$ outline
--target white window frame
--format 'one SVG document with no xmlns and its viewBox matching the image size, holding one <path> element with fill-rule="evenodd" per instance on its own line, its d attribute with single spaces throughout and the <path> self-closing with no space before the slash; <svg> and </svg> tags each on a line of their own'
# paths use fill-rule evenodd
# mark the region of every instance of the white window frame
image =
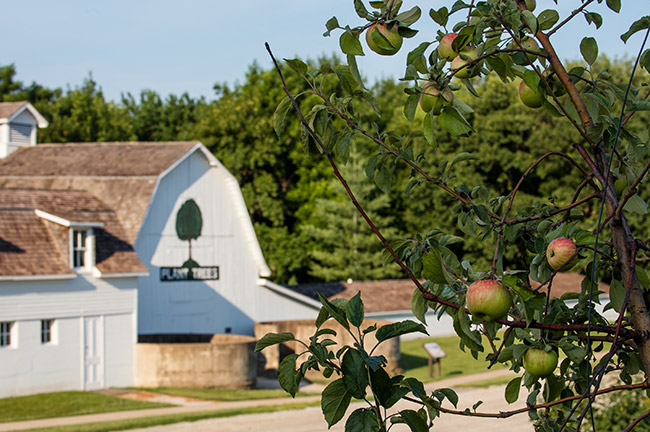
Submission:
<svg viewBox="0 0 650 432">
<path fill-rule="evenodd" d="M 70 230 L 70 262 L 73 269 L 82 272 L 87 272 L 91 271 L 95 263 L 95 248 L 94 233 L 91 228 L 83 227 L 76 227 L 72 226 Z M 83 240 L 83 244 L 79 245 L 78 241 L 81 237 Z M 81 265 L 78 265 L 78 256 L 82 260 Z"/>
<path fill-rule="evenodd" d="M 15 346 L 15 330 L 14 332 L 15 325 L 15 321 L 2 321 L 0 324 L 0 349 L 5 348 L 10 348 Z"/>
<path fill-rule="evenodd" d="M 41 345 L 49 345 L 56 344 L 56 319 L 41 319 Z"/>
</svg>

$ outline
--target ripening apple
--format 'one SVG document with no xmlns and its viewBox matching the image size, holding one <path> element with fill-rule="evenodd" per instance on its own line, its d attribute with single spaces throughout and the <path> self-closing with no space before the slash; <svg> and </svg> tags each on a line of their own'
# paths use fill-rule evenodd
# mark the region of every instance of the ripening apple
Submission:
<svg viewBox="0 0 650 432">
<path fill-rule="evenodd" d="M 531 375 L 541 378 L 545 378 L 551 375 L 557 367 L 558 361 L 558 354 L 554 351 L 545 351 L 544 349 L 536 348 L 529 348 L 524 355 L 523 360 L 523 364 L 526 371 Z"/>
<path fill-rule="evenodd" d="M 423 91 L 421 94 L 419 103 L 422 110 L 426 112 L 432 112 L 433 115 L 440 115 L 443 106 L 451 102 L 454 98 L 453 93 L 449 88 L 446 88 L 441 92 L 439 88 L 433 83 L 428 83 L 423 86 Z"/>
<path fill-rule="evenodd" d="M 575 262 L 576 258 L 577 247 L 571 239 L 564 237 L 559 237 L 550 242 L 546 251 L 547 260 L 551 268 L 556 270 L 561 268 L 568 270 L 573 264 L 568 262 L 570 261 Z"/>
<path fill-rule="evenodd" d="M 389 25 L 376 23 L 368 28 L 366 32 L 366 42 L 371 50 L 381 55 L 392 55 L 398 52 L 402 45 L 403 39 L 401 35 L 399 34 L 397 25 L 387 26 Z"/>
<path fill-rule="evenodd" d="M 542 106 L 544 99 L 543 93 L 539 89 L 533 90 L 522 80 L 519 86 L 518 90 L 518 94 L 521 101 L 527 106 L 531 108 L 538 108 Z"/>
<path fill-rule="evenodd" d="M 474 282 L 469 287 L 466 294 L 466 303 L 467 307 L 473 316 L 488 321 L 495 321 L 505 317 L 509 310 L 512 304 L 512 298 L 508 289 L 498 281 L 489 279 Z"/>
<path fill-rule="evenodd" d="M 458 69 L 465 65 L 471 61 L 477 58 L 477 53 L 476 48 L 468 46 L 463 49 L 454 59 L 451 63 L 450 68 L 454 70 Z M 474 66 L 464 68 L 457 71 L 454 75 L 458 78 L 470 78 L 477 75 L 479 72 L 479 65 L 472 65 Z"/>
<path fill-rule="evenodd" d="M 448 60 L 449 61 L 453 60 L 458 54 L 458 52 L 454 51 L 452 47 L 453 40 L 459 35 L 456 33 L 448 33 L 442 38 L 438 47 L 438 52 L 439 56 Z"/>
</svg>

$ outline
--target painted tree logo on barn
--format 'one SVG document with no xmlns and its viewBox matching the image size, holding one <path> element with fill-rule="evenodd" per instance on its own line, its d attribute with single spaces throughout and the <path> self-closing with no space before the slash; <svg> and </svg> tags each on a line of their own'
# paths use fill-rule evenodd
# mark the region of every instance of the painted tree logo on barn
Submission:
<svg viewBox="0 0 650 432">
<path fill-rule="evenodd" d="M 219 279 L 219 266 L 214 266 L 202 267 L 192 257 L 192 241 L 200 237 L 203 225 L 202 215 L 199 207 L 193 199 L 189 199 L 182 204 L 177 213 L 176 218 L 176 232 L 179 239 L 188 242 L 188 259 L 183 263 L 181 267 L 160 267 L 160 281 L 166 281 L 210 280 L 215 280 Z"/>
</svg>

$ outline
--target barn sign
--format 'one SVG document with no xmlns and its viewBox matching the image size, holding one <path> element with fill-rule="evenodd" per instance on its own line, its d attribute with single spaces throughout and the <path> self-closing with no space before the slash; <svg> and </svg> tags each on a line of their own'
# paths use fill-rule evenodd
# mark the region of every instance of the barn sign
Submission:
<svg viewBox="0 0 650 432">
<path fill-rule="evenodd" d="M 193 199 L 188 199 L 180 208 L 177 214 L 176 221 L 176 230 L 179 240 L 188 241 L 189 257 L 187 261 L 180 267 L 160 267 L 160 281 L 165 282 L 184 281 L 219 280 L 219 266 L 200 266 L 199 263 L 192 259 L 192 240 L 196 239 L 201 235 L 202 225 L 202 217 L 199 207 Z"/>
</svg>

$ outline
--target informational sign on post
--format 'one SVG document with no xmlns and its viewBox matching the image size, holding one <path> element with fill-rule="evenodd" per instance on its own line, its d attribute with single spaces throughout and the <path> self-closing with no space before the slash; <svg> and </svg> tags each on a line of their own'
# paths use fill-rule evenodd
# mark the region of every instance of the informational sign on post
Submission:
<svg viewBox="0 0 650 432">
<path fill-rule="evenodd" d="M 437 373 L 439 377 L 441 374 L 441 359 L 446 357 L 446 353 L 442 350 L 438 344 L 434 342 L 430 342 L 422 345 L 429 356 L 429 363 L 428 361 L 429 369 L 429 377 L 433 377 L 433 363 L 435 362 L 437 365 Z"/>
</svg>

